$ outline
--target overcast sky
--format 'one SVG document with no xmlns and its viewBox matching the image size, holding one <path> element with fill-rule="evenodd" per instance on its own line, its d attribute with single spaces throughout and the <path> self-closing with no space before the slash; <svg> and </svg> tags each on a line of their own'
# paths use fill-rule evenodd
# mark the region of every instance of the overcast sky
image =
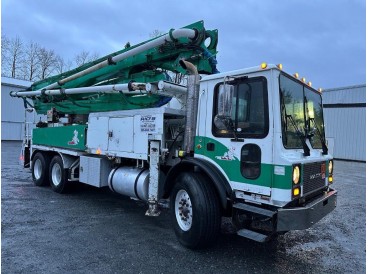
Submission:
<svg viewBox="0 0 368 274">
<path fill-rule="evenodd" d="M 312 82 L 314 87 L 330 88 L 364 84 L 366 80 L 366 26 L 365 19 L 366 5 L 364 0 L 286 0 L 282 1 L 268 0 L 217 1 L 206 0 L 196 1 L 192 0 L 178 1 L 138 0 L 134 1 L 118 0 L 65 0 L 61 1 L 47 0 L 1 0 L 1 32 L 11 38 L 17 35 L 25 42 L 32 40 L 49 49 L 54 49 L 56 53 L 67 59 L 73 59 L 75 55 L 83 50 L 98 53 L 102 56 L 121 49 L 128 41 L 133 45 L 148 39 L 153 30 L 167 31 L 172 28 L 178 28 L 203 19 L 207 29 L 219 29 L 218 59 L 218 68 L 221 72 L 258 65 L 264 61 L 268 63 L 282 63 L 286 72 L 293 73 L 297 72 Z"/>
</svg>

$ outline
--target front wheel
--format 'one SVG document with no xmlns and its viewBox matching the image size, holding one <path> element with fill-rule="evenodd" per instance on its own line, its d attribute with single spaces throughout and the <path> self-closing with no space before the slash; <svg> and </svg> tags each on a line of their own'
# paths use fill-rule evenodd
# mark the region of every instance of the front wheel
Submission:
<svg viewBox="0 0 368 274">
<path fill-rule="evenodd" d="M 65 172 L 63 165 L 63 161 L 59 155 L 55 155 L 57 156 L 54 156 L 50 164 L 49 173 L 49 180 L 52 188 L 55 192 L 60 193 L 65 193 L 67 189 L 67 180 Z"/>
<path fill-rule="evenodd" d="M 221 215 L 219 201 L 218 197 L 213 187 L 207 179 L 201 173 L 187 172 L 179 175 L 177 179 L 174 187 L 171 193 L 170 200 L 171 217 L 174 227 L 175 233 L 180 243 L 188 248 L 195 249 L 206 247 L 215 243 L 220 231 L 221 223 Z"/>
</svg>

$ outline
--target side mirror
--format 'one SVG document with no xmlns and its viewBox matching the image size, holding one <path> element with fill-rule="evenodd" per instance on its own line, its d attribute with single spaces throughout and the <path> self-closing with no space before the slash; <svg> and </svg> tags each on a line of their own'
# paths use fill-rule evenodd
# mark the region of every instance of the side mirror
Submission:
<svg viewBox="0 0 368 274">
<path fill-rule="evenodd" d="M 218 115 L 220 116 L 227 117 L 231 117 L 232 113 L 233 103 L 234 90 L 234 86 L 223 83 L 225 84 L 220 87 L 218 101 Z"/>
<path fill-rule="evenodd" d="M 216 128 L 222 130 L 226 130 L 233 129 L 233 123 L 231 118 L 232 114 L 233 106 L 234 86 L 233 85 L 229 85 L 224 82 L 224 84 L 220 86 L 217 105 L 217 114 L 214 118 L 214 124 Z"/>
</svg>

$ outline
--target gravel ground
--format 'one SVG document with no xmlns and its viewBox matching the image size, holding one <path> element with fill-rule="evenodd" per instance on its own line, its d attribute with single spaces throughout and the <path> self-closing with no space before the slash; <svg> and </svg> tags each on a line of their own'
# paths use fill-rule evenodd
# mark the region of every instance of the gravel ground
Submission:
<svg viewBox="0 0 368 274">
<path fill-rule="evenodd" d="M 177 241 L 171 226 L 168 212 L 164 211 L 158 218 L 145 217 L 146 206 L 122 196 L 116 195 L 107 189 L 97 189 L 81 184 L 75 187 L 72 193 L 65 195 L 56 194 L 48 187 L 35 187 L 32 182 L 31 173 L 18 165 L 20 142 L 2 142 L 1 159 L 1 196 L 2 200 L 1 221 L 1 263 L 2 273 L 199 273 L 365 273 L 366 245 L 365 231 L 366 225 L 366 164 L 362 163 L 335 161 L 334 186 L 338 191 L 338 206 L 332 213 L 308 230 L 290 232 L 270 243 L 262 244 L 251 241 L 232 234 L 227 221 L 223 222 L 223 232 L 217 244 L 210 249 L 194 251 L 183 248 Z"/>
</svg>

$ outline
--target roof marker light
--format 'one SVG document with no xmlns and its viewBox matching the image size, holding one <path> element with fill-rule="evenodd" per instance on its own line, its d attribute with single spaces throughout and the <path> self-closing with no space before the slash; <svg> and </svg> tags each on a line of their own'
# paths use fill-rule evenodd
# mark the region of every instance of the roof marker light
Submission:
<svg viewBox="0 0 368 274">
<path fill-rule="evenodd" d="M 318 92 L 322 93 L 323 89 L 321 87 L 320 89 L 319 87 Z"/>
<path fill-rule="evenodd" d="M 276 65 L 278 66 L 277 67 L 281 70 L 282 70 L 283 66 L 281 63 Z"/>
<path fill-rule="evenodd" d="M 308 86 L 312 87 L 312 82 L 310 80 L 308 83 Z"/>
<path fill-rule="evenodd" d="M 266 69 L 267 68 L 267 64 L 268 63 L 264 62 L 262 63 L 261 64 L 261 69 Z"/>
<path fill-rule="evenodd" d="M 293 76 L 298 79 L 299 78 L 299 74 L 298 73 L 294 73 Z"/>
<path fill-rule="evenodd" d="M 307 78 L 303 77 L 301 79 L 302 82 L 306 83 L 306 79 Z"/>
</svg>

